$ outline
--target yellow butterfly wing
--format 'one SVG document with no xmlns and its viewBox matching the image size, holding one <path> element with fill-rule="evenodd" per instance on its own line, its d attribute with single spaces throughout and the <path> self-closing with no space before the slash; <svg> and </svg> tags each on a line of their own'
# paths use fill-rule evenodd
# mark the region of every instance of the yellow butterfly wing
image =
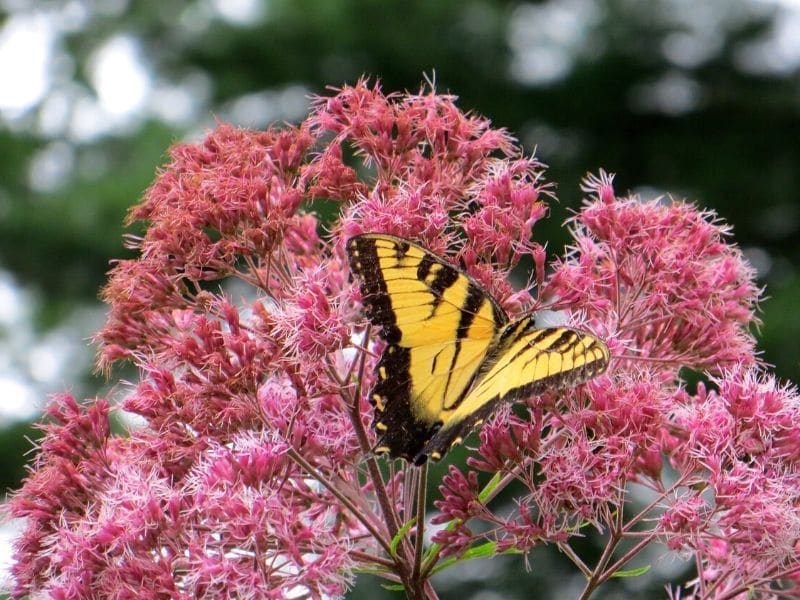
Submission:
<svg viewBox="0 0 800 600">
<path fill-rule="evenodd" d="M 364 234 L 350 239 L 347 246 L 351 269 L 359 278 L 362 300 L 369 320 L 379 327 L 387 345 L 377 369 L 377 381 L 371 393 L 371 400 L 376 409 L 375 427 L 382 439 L 376 451 L 413 461 L 425 461 L 418 453 L 441 427 L 443 411 L 452 409 L 468 390 L 498 333 L 507 321 L 507 317 L 491 296 L 463 273 L 418 245 L 403 239 L 381 234 Z"/>
<path fill-rule="evenodd" d="M 381 439 L 376 450 L 420 464 L 429 457 L 437 461 L 454 444 L 490 415 L 499 402 L 523 398 L 550 389 L 578 384 L 602 372 L 609 363 L 609 350 L 603 342 L 590 334 L 563 327 L 537 329 L 530 315 L 511 323 L 496 301 L 466 274 L 410 241 L 383 234 L 364 234 L 350 239 L 347 244 L 351 270 L 359 277 L 362 298 L 369 320 L 379 327 L 387 345 L 377 369 L 377 381 L 370 395 L 376 410 L 375 427 Z"/>
<path fill-rule="evenodd" d="M 453 407 L 441 413 L 442 427 L 423 447 L 419 453 L 437 460 L 473 428 L 481 424 L 493 411 L 499 402 L 508 402 L 542 393 L 546 390 L 578 385 L 603 372 L 608 366 L 610 355 L 607 345 L 591 334 L 564 327 L 536 328 L 533 316 L 529 315 L 509 324 L 503 329 L 476 376 L 470 389 Z"/>
</svg>

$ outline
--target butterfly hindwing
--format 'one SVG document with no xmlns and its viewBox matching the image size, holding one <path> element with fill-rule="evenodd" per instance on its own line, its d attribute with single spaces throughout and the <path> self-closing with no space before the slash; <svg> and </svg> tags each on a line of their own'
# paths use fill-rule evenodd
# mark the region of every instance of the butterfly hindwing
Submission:
<svg viewBox="0 0 800 600">
<path fill-rule="evenodd" d="M 466 274 L 411 241 L 383 234 L 363 234 L 349 239 L 347 246 L 352 272 L 358 276 L 363 303 L 369 320 L 379 328 L 387 345 L 376 370 L 377 380 L 370 397 L 375 409 L 375 428 L 380 438 L 376 450 L 420 464 L 428 458 L 438 459 L 492 413 L 499 402 L 525 398 L 548 389 L 576 385 L 603 371 L 609 362 L 609 350 L 601 340 L 587 333 L 564 327 L 535 328 L 533 315 L 510 322 L 495 300 Z"/>
<path fill-rule="evenodd" d="M 507 321 L 505 314 L 489 295 L 463 273 L 422 248 L 405 240 L 382 234 L 366 234 L 349 239 L 347 247 L 352 271 L 359 276 L 363 303 L 369 320 L 381 328 L 381 336 L 388 342 L 377 369 L 377 381 L 371 393 L 371 399 L 376 409 L 375 427 L 382 439 L 377 450 L 414 461 L 421 449 L 442 425 L 441 411 L 453 406 L 469 387 L 498 332 Z"/>
</svg>

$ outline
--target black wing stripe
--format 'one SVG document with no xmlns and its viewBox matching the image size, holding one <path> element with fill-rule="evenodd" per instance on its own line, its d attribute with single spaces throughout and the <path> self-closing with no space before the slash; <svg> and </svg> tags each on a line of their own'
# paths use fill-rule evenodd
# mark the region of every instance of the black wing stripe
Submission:
<svg viewBox="0 0 800 600">
<path fill-rule="evenodd" d="M 446 398 L 451 386 L 452 379 L 462 346 L 461 342 L 467 335 L 476 315 L 485 302 L 485 294 L 477 286 L 470 284 L 467 289 L 467 295 L 463 304 L 456 332 L 456 344 L 450 366 L 447 381 L 445 385 L 445 396 Z M 468 384 L 465 388 L 465 390 L 469 388 Z"/>
<path fill-rule="evenodd" d="M 353 272 L 359 274 L 360 289 L 363 303 L 370 321 L 381 327 L 380 335 L 391 344 L 396 344 L 401 338 L 402 334 L 396 323 L 396 316 L 392 309 L 390 300 L 374 242 L 368 239 L 358 237 L 350 239 L 348 243 L 350 268 Z"/>
</svg>

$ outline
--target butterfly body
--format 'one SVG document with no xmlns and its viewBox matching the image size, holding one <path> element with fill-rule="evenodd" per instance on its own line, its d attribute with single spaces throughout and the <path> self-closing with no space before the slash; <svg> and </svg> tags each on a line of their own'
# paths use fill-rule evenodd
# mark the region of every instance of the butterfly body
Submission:
<svg viewBox="0 0 800 600">
<path fill-rule="evenodd" d="M 499 402 L 521 399 L 554 388 L 576 385 L 605 370 L 610 356 L 604 343 L 590 334 L 564 327 L 536 328 L 532 314 L 510 322 L 506 314 L 493 297 L 465 273 L 413 242 L 389 235 L 369 233 L 353 237 L 346 243 L 351 269 L 359 279 L 362 299 L 368 319 L 380 329 L 387 346 L 376 369 L 377 381 L 369 397 L 376 410 L 374 426 L 381 440 L 375 451 L 421 464 L 429 457 L 436 460 L 493 412 Z"/>
</svg>

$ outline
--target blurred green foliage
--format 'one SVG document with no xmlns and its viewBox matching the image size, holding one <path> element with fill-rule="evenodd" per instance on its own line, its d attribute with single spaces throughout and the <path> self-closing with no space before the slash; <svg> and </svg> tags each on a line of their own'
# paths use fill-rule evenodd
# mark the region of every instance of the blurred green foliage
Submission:
<svg viewBox="0 0 800 600">
<path fill-rule="evenodd" d="M 579 183 L 584 173 L 602 168 L 617 173 L 617 190 L 668 192 L 713 209 L 735 226 L 735 240 L 755 257 L 770 298 L 763 306 L 761 336 L 765 359 L 780 377 L 800 380 L 797 348 L 800 329 L 793 310 L 800 292 L 798 228 L 800 221 L 800 120 L 798 67 L 773 71 L 743 68 L 742 56 L 772 32 L 783 17 L 779 7 L 736 0 L 693 4 L 676 0 L 644 3 L 625 0 L 527 2 L 492 0 L 422 2 L 354 0 L 265 0 L 254 18 L 234 24 L 209 8 L 215 3 L 174 0 L 149 1 L 83 4 L 86 21 L 60 38 L 60 51 L 74 64 L 70 85 L 92 95 L 90 67 L 93 51 L 112 36 L 124 34 L 138 40 L 154 81 L 207 83 L 208 95 L 197 92 L 195 114 L 179 125 L 169 125 L 153 117 L 89 141 L 75 141 L 68 133 L 44 134 L 38 126 L 38 107 L 0 126 L 0 265 L 43 298 L 34 319 L 41 333 L 61 323 L 79 304 L 95 302 L 111 258 L 127 256 L 121 238 L 126 211 L 145 191 L 170 144 L 214 125 L 212 114 L 224 119 L 237 113 L 231 107 L 244 95 L 299 86 L 315 95 L 365 75 L 379 77 L 385 90 L 418 90 L 425 75 L 434 76 L 438 89 L 459 95 L 461 107 L 485 114 L 520 137 L 529 153 L 537 146 L 560 200 L 551 207 L 552 218 L 533 232 L 556 253 L 568 238 L 560 223 L 580 202 Z M 504 589 L 503 597 L 532 597 L 570 571 L 559 557 L 536 553 L 530 575 L 510 577 L 502 567 L 493 566 L 484 578 L 448 582 L 448 594 L 477 594 L 482 587 Z M 74 154 L 74 168 L 56 189 L 36 191 L 32 160 L 53 142 L 65 142 Z M 5 464 L 6 487 L 14 487 L 20 471 L 19 427 L 13 427 L 0 438 L 17 464 Z M 524 68 L 526 56 L 543 56 L 544 66 L 567 60 L 562 75 L 539 81 Z M 705 45 L 701 58 L 692 58 L 693 45 Z M 56 10 L 68 3 L 49 2 L 42 5 Z M 372 597 L 372 588 L 353 597 Z"/>
</svg>

